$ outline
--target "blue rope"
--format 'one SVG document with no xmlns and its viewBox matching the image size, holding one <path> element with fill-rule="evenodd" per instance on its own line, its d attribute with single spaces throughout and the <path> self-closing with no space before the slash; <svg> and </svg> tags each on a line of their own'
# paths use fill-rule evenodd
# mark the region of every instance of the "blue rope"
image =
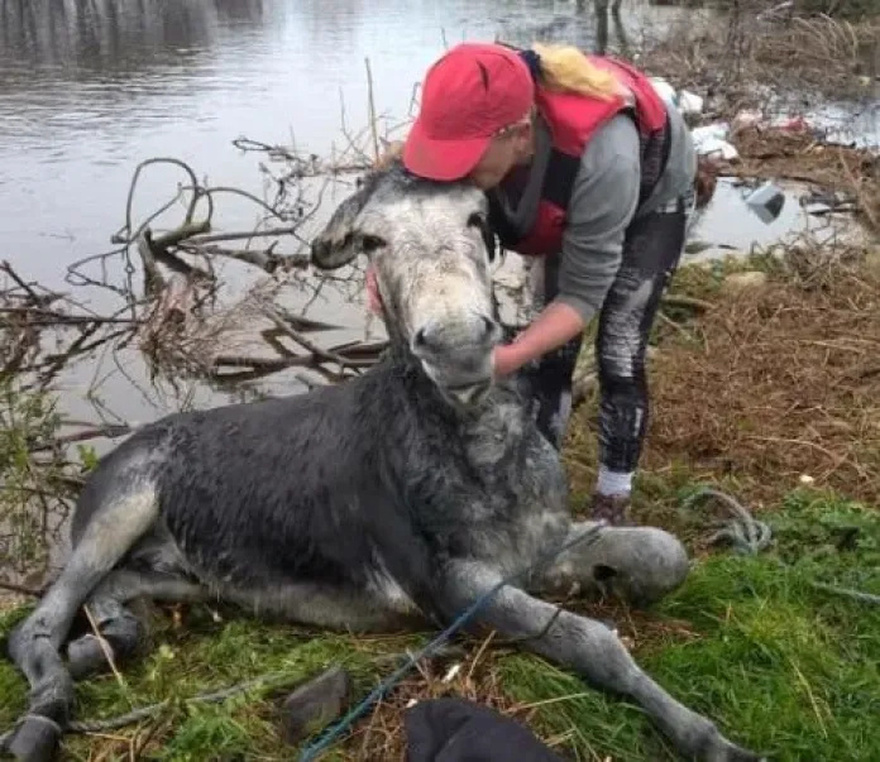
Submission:
<svg viewBox="0 0 880 762">
<path fill-rule="evenodd" d="M 365 714 L 376 701 L 387 694 L 416 663 L 433 652 L 459 630 L 503 587 L 522 574 L 533 571 L 534 566 L 511 575 L 480 596 L 444 630 L 416 654 L 409 657 L 405 663 L 375 688 L 371 693 L 336 724 L 328 729 L 323 736 L 306 748 L 299 757 L 299 762 L 311 762 L 319 754 L 327 749 L 361 717 Z M 723 523 L 723 527 L 709 538 L 713 544 L 725 538 L 732 544 L 737 553 L 756 555 L 770 544 L 773 535 L 768 524 L 754 519 L 748 510 L 729 495 L 709 487 L 702 487 L 684 501 L 684 507 L 690 507 L 701 498 L 714 497 L 730 509 L 735 517 Z M 604 522 L 591 528 L 573 540 L 564 544 L 554 553 L 548 554 L 552 560 L 572 546 L 587 540 L 594 541 L 600 529 L 604 526 Z M 878 597 L 856 591 L 823 586 L 826 590 L 865 602 L 878 603 Z M 549 621 L 548 626 L 552 623 L 559 611 Z"/>
<path fill-rule="evenodd" d="M 522 575 L 530 572 L 541 564 L 540 559 L 535 565 L 511 574 L 481 595 L 446 628 L 418 652 L 408 658 L 406 662 L 378 685 L 372 692 L 350 711 L 336 724 L 332 726 L 317 740 L 305 748 L 300 755 L 299 762 L 311 762 L 319 754 L 327 749 L 361 717 L 366 713 L 375 702 L 386 695 L 406 674 L 419 661 L 433 652 L 459 630 L 503 587 Z M 600 523 L 563 545 L 556 551 L 548 555 L 548 560 L 553 560 L 570 548 L 585 541 L 594 542 L 605 523 Z"/>
</svg>

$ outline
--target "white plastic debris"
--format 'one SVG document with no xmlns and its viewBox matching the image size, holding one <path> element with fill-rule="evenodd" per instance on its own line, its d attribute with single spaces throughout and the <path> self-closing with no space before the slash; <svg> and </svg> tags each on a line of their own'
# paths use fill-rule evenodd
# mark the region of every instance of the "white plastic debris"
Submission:
<svg viewBox="0 0 880 762">
<path fill-rule="evenodd" d="M 729 161 L 738 158 L 739 154 L 735 147 L 726 140 L 730 130 L 730 125 L 726 121 L 694 128 L 691 132 L 695 148 L 698 154 L 706 156 L 719 153 L 722 158 Z"/>
<path fill-rule="evenodd" d="M 701 96 L 686 90 L 682 90 L 678 96 L 677 102 L 679 110 L 686 115 L 697 115 L 701 113 L 703 108 L 704 100 Z"/>
<path fill-rule="evenodd" d="M 738 158 L 739 154 L 736 148 L 728 141 L 716 138 L 706 138 L 700 142 L 700 146 L 697 149 L 697 153 L 701 155 L 708 155 L 719 154 L 721 158 L 727 161 L 731 161 Z"/>
<path fill-rule="evenodd" d="M 671 86 L 667 80 L 661 77 L 651 77 L 650 80 L 653 86 L 662 99 L 668 104 L 678 107 L 676 90 Z"/>
<path fill-rule="evenodd" d="M 815 481 L 814 477 L 807 474 L 801 474 L 799 478 L 800 483 L 804 485 L 812 485 Z"/>
<path fill-rule="evenodd" d="M 679 92 L 663 77 L 651 77 L 650 80 L 654 88 L 667 105 L 671 105 L 678 109 L 683 115 L 693 115 L 702 113 L 704 99 L 700 96 L 687 90 L 683 90 Z"/>
<path fill-rule="evenodd" d="M 735 134 L 744 129 L 756 126 L 764 120 L 763 114 L 760 110 L 752 109 L 747 109 L 739 111 L 732 121 L 731 128 L 731 132 Z"/>
<path fill-rule="evenodd" d="M 710 139 L 719 140 L 723 140 L 727 137 L 730 128 L 727 122 L 718 122 L 712 124 L 700 126 L 693 128 L 691 132 L 698 149 L 702 142 Z"/>
<path fill-rule="evenodd" d="M 441 683 L 448 683 L 452 681 L 459 673 L 461 669 L 461 663 L 456 663 L 450 668 L 442 679 Z"/>
</svg>

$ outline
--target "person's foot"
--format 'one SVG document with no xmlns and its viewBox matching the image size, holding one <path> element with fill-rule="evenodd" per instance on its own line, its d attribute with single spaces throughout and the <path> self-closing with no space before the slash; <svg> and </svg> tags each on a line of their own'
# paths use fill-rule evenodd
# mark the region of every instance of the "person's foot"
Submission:
<svg viewBox="0 0 880 762">
<path fill-rule="evenodd" d="M 595 521 L 604 521 L 613 526 L 633 526 L 634 522 L 630 519 L 630 498 L 629 494 L 613 495 L 604 495 L 598 492 L 594 492 L 591 505 L 590 518 Z"/>
</svg>

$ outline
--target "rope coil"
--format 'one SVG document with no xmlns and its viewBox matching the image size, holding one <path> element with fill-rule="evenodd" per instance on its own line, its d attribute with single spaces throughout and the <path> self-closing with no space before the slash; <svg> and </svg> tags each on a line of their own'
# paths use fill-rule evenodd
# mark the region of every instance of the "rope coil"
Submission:
<svg viewBox="0 0 880 762">
<path fill-rule="evenodd" d="M 708 487 L 704 487 L 683 501 L 683 507 L 690 508 L 699 500 L 706 497 L 714 497 L 730 510 L 734 517 L 726 522 L 719 522 L 723 527 L 709 537 L 710 544 L 716 544 L 724 540 L 728 541 L 736 552 L 743 555 L 756 555 L 770 545 L 772 538 L 772 531 L 767 523 L 756 520 L 747 509 L 732 497 L 718 490 Z"/>
</svg>

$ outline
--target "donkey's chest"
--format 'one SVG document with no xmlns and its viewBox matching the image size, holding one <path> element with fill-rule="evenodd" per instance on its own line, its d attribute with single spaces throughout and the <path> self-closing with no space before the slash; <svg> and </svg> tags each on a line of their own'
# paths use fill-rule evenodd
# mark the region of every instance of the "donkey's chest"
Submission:
<svg viewBox="0 0 880 762">
<path fill-rule="evenodd" d="M 566 534 L 569 520 L 567 509 L 567 485 L 563 469 L 557 454 L 545 440 L 537 436 L 525 442 L 472 439 L 460 445 L 458 457 L 442 459 L 412 482 L 410 504 L 418 506 L 420 522 L 426 535 L 432 537 L 437 551 L 453 557 L 479 559 L 505 569 L 514 569 L 531 563 Z"/>
</svg>

